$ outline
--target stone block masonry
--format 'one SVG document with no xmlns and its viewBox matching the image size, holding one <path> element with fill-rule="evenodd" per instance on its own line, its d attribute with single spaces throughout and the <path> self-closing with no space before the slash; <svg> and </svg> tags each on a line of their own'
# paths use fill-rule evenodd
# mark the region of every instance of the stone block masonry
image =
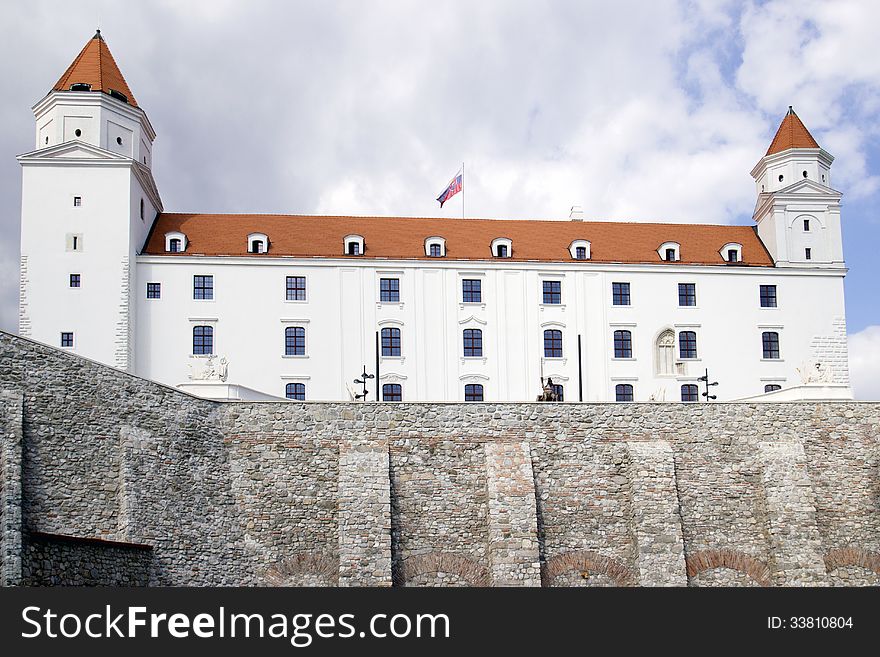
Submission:
<svg viewBox="0 0 880 657">
<path fill-rule="evenodd" d="M 458 586 L 669 586 L 870 585 L 880 581 L 880 403 L 857 402 L 642 404 L 209 402 L 22 338 L 0 332 L 0 482 L 3 584 Z"/>
</svg>

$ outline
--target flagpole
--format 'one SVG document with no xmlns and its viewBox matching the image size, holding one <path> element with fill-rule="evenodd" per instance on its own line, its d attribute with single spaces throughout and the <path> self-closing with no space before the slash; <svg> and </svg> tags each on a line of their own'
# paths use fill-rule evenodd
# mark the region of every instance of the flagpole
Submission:
<svg viewBox="0 0 880 657">
<path fill-rule="evenodd" d="M 462 167 L 462 218 L 465 219 L 465 195 L 466 191 L 464 185 L 465 172 L 464 170 L 465 164 L 463 160 Z"/>
</svg>

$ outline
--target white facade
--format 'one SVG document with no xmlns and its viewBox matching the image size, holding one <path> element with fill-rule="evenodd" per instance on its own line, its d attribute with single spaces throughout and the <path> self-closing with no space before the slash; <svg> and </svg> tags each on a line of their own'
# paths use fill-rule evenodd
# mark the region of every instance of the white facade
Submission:
<svg viewBox="0 0 880 657">
<path fill-rule="evenodd" d="M 571 242 L 571 257 L 580 246 L 586 260 L 559 262 L 516 262 L 500 257 L 478 262 L 446 258 L 447 242 L 441 234 L 425 238 L 425 255 L 439 247 L 439 260 L 344 258 L 355 247 L 364 254 L 364 239 L 356 233 L 345 236 L 338 256 L 299 258 L 266 254 L 273 236 L 252 231 L 247 246 L 261 257 L 189 255 L 185 232 L 164 235 L 167 252 L 176 238 L 185 253 L 169 256 L 140 253 L 162 206 L 150 170 L 154 134 L 144 112 L 102 92 L 53 91 L 35 107 L 37 150 L 19 157 L 23 169 L 20 333 L 27 336 L 163 383 L 214 396 L 219 386 L 252 397 L 284 397 L 288 384 L 304 384 L 306 400 L 347 400 L 363 367 L 375 373 L 377 331 L 399 329 L 400 355 L 379 357 L 378 385 L 399 384 L 404 401 L 461 401 L 467 385 L 481 385 L 485 402 L 534 400 L 547 376 L 563 388 L 565 401 L 613 401 L 630 386 L 633 400 L 681 401 L 683 386 L 702 385 L 698 380 L 707 368 L 719 401 L 763 395 L 766 386 L 799 387 L 798 369 L 820 362 L 828 382 L 848 390 L 839 193 L 829 188 L 831 156 L 820 149 L 791 149 L 763 157 L 752 173 L 758 186 L 757 231 L 776 267 L 732 266 L 722 260 L 742 260 L 740 243 L 720 245 L 718 265 L 690 265 L 659 261 L 678 258 L 679 243 L 657 240 L 658 264 L 611 264 L 590 261 L 590 241 Z M 212 353 L 225 359 L 223 376 L 204 372 L 206 355 L 194 355 L 194 328 L 210 327 Z M 286 356 L 285 329 L 304 329 L 305 353 Z M 464 355 L 464 330 L 481 330 L 482 352 L 477 357 Z M 305 277 L 305 300 L 286 300 L 286 277 Z M 381 301 L 380 279 L 399 280 L 399 301 Z M 562 356 L 545 355 L 545 331 L 560 331 Z M 194 299 L 195 276 L 211 276 L 212 299 Z M 480 280 L 481 300 L 468 303 L 462 297 L 463 280 Z M 561 303 L 543 303 L 543 281 L 560 282 Z M 632 353 L 615 356 L 615 331 L 630 332 Z M 629 305 L 614 304 L 613 283 L 629 284 Z M 680 306 L 679 284 L 694 285 L 695 305 Z M 762 307 L 760 286 L 775 286 L 776 306 Z M 765 353 L 764 333 L 778 335 L 778 355 Z M 683 353 L 682 332 L 693 332 L 696 356 Z M 511 245 L 500 239 L 487 246 L 495 256 L 498 245 Z M 376 380 L 372 380 L 367 399 L 376 400 Z"/>
</svg>

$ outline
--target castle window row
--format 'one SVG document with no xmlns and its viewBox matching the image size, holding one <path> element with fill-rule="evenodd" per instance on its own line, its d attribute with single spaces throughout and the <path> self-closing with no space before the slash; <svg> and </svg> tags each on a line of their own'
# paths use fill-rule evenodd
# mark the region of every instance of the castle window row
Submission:
<svg viewBox="0 0 880 657">
<path fill-rule="evenodd" d="M 285 276 L 285 300 L 290 301 L 307 301 L 307 280 L 305 276 Z M 384 277 L 379 279 L 379 301 L 383 303 L 399 303 L 401 299 L 401 279 Z M 214 300 L 214 288 L 213 275 L 193 275 L 193 300 Z M 478 279 L 462 279 L 461 284 L 461 303 L 483 303 L 482 281 Z M 543 280 L 541 302 L 545 305 L 561 305 L 563 300 L 562 280 Z M 632 297 L 631 286 L 629 282 L 616 281 L 611 283 L 611 306 L 623 307 L 632 305 Z M 697 307 L 696 283 L 678 283 L 678 307 Z M 761 308 L 778 308 L 777 285 L 763 284 L 759 286 L 759 303 Z M 160 283 L 147 283 L 147 299 L 160 299 L 159 290 Z M 70 274 L 70 287 L 80 287 L 81 278 L 79 274 Z"/>
</svg>

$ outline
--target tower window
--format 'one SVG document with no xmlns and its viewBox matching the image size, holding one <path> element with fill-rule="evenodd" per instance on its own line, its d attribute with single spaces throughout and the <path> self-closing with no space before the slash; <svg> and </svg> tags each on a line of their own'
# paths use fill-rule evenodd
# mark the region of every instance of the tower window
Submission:
<svg viewBox="0 0 880 657">
<path fill-rule="evenodd" d="M 393 278 L 382 278 L 380 281 L 380 302 L 393 302 L 395 303 L 400 301 L 399 288 L 399 279 Z"/>
<path fill-rule="evenodd" d="M 554 305 L 561 304 L 561 281 L 543 281 L 543 304 L 550 304 Z"/>
<path fill-rule="evenodd" d="M 286 279 L 286 300 L 291 301 L 306 301 L 306 278 L 299 276 L 288 276 Z"/>
<path fill-rule="evenodd" d="M 70 274 L 69 281 L 69 286 L 72 288 L 79 288 L 81 284 L 81 274 Z"/>
<path fill-rule="evenodd" d="M 807 260 L 811 260 L 811 248 L 807 247 L 806 249 L 805 247 L 805 259 Z"/>
<path fill-rule="evenodd" d="M 467 384 L 465 387 L 465 402 L 482 402 L 484 398 L 483 391 L 483 385 L 479 384 Z"/>
<path fill-rule="evenodd" d="M 398 402 L 402 401 L 402 388 L 401 384 L 383 384 L 382 391 L 382 400 L 389 402 Z"/>
<path fill-rule="evenodd" d="M 760 285 L 760 307 L 773 308 L 777 307 L 777 292 L 776 285 Z"/>
<path fill-rule="evenodd" d="M 778 181 L 781 182 L 784 180 L 784 176 L 783 175 L 779 175 L 778 177 Z"/>
<path fill-rule="evenodd" d="M 632 384 L 617 384 L 615 387 L 615 397 L 617 402 L 632 402 L 634 399 L 634 392 Z"/>
<path fill-rule="evenodd" d="M 696 306 L 696 302 L 695 283 L 678 283 L 678 290 L 679 306 Z"/>
<path fill-rule="evenodd" d="M 777 384 L 766 384 L 764 387 L 764 392 L 767 393 L 773 392 L 781 389 L 781 385 Z"/>
<path fill-rule="evenodd" d="M 629 306 L 631 302 L 630 293 L 630 284 L 627 282 L 612 282 L 612 304 L 616 306 Z"/>
<path fill-rule="evenodd" d="M 144 221 L 145 215 L 145 205 L 144 200 L 142 197 L 140 200 L 139 209 L 140 220 Z"/>
<path fill-rule="evenodd" d="M 613 335 L 614 341 L 614 358 L 632 358 L 632 336 L 630 330 L 616 330 Z"/>
<path fill-rule="evenodd" d="M 381 352 L 382 356 L 397 357 L 401 357 L 401 332 L 399 328 L 383 328 L 381 331 Z"/>
<path fill-rule="evenodd" d="M 762 335 L 763 359 L 780 359 L 779 338 L 779 334 L 776 332 L 763 332 Z"/>
<path fill-rule="evenodd" d="M 463 303 L 481 303 L 481 281 L 478 279 L 464 279 L 462 282 L 462 299 Z"/>
<path fill-rule="evenodd" d="M 80 196 L 74 196 L 73 199 L 73 206 L 76 207 L 81 207 L 82 203 L 82 197 Z"/>
<path fill-rule="evenodd" d="M 213 275 L 195 275 L 193 278 L 194 282 L 193 293 L 193 299 L 212 300 L 213 298 Z"/>
<path fill-rule="evenodd" d="M 117 137 L 116 139 L 116 143 L 121 146 L 123 143 L 122 137 Z"/>
<path fill-rule="evenodd" d="M 681 402 L 698 402 L 698 386 L 694 384 L 685 384 L 681 386 Z"/>
<path fill-rule="evenodd" d="M 67 347 L 72 348 L 74 345 L 74 332 L 61 332 L 60 347 Z"/>
<path fill-rule="evenodd" d="M 562 333 L 560 330 L 550 329 L 544 331 L 544 354 L 545 358 L 563 358 L 562 337 Z"/>
<path fill-rule="evenodd" d="M 193 355 L 213 355 L 213 326 L 193 326 Z"/>
<path fill-rule="evenodd" d="M 147 287 L 146 296 L 147 299 L 159 299 L 161 296 L 161 283 L 147 283 Z"/>
<path fill-rule="evenodd" d="M 82 130 L 77 128 L 74 132 L 74 133 L 76 137 L 80 137 L 82 134 Z"/>
<path fill-rule="evenodd" d="M 810 230 L 810 220 L 808 219 L 804 219 L 803 222 L 803 228 L 805 232 L 809 232 Z"/>
<path fill-rule="evenodd" d="M 301 401 L 305 400 L 305 383 L 288 383 L 285 387 L 285 396 L 287 399 Z"/>
<path fill-rule="evenodd" d="M 285 356 L 305 356 L 305 328 L 301 327 L 287 327 L 285 330 Z"/>
<path fill-rule="evenodd" d="M 481 329 L 465 329 L 463 332 L 463 355 L 466 357 L 482 357 L 483 353 L 482 346 L 482 333 Z"/>
<path fill-rule="evenodd" d="M 808 178 L 808 173 L 805 169 L 802 173 L 804 178 Z"/>
<path fill-rule="evenodd" d="M 91 91 L 91 85 L 87 83 L 74 83 L 70 85 L 70 91 Z"/>
<path fill-rule="evenodd" d="M 45 138 L 45 143 L 47 146 L 49 142 L 49 138 L 47 135 Z"/>
<path fill-rule="evenodd" d="M 696 332 L 692 331 L 681 331 L 679 334 L 679 354 L 681 359 L 697 359 L 697 345 Z"/>
</svg>

